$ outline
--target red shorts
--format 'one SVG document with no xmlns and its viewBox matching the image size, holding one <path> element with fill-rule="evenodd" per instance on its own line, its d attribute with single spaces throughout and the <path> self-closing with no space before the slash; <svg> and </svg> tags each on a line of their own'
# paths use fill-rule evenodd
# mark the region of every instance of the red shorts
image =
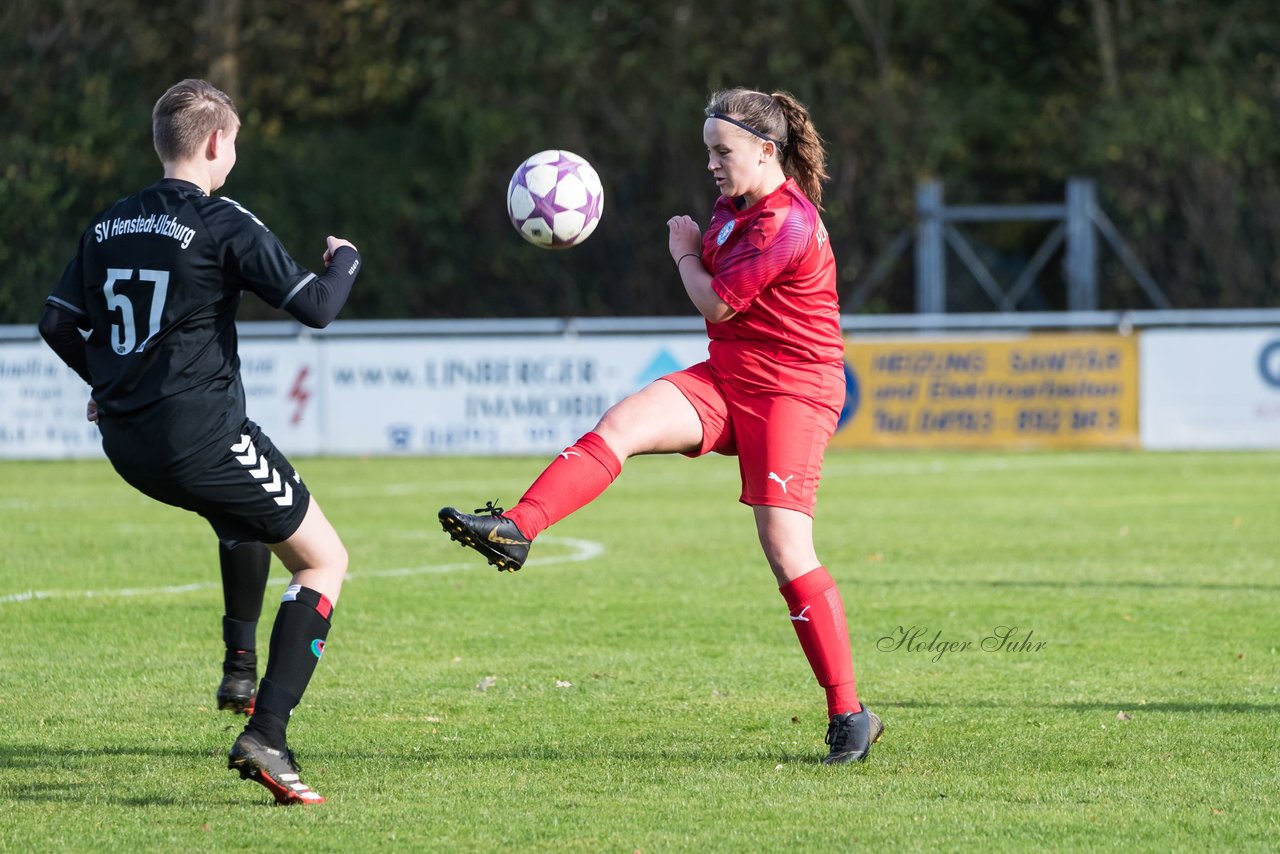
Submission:
<svg viewBox="0 0 1280 854">
<path fill-rule="evenodd" d="M 834 432 L 844 398 L 843 376 L 821 378 L 822 392 L 816 399 L 779 392 L 749 390 L 720 378 L 707 361 L 662 377 L 675 385 L 695 407 L 704 429 L 701 447 L 685 454 L 693 458 L 712 452 L 738 456 L 742 485 L 740 500 L 743 504 L 786 508 L 813 515 L 825 448 Z"/>
</svg>

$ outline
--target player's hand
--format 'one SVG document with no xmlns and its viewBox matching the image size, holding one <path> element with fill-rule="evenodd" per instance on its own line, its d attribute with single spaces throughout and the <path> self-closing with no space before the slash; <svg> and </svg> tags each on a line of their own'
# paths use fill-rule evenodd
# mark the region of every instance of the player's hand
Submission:
<svg viewBox="0 0 1280 854">
<path fill-rule="evenodd" d="M 323 256 L 323 262 L 326 269 L 332 261 L 334 254 L 339 247 L 346 246 L 357 249 L 352 243 L 344 239 L 331 236 L 327 236 L 327 247 Z"/>
<path fill-rule="evenodd" d="M 669 250 L 673 261 L 678 263 L 678 259 L 683 255 L 691 253 L 701 255 L 701 247 L 702 237 L 701 230 L 691 217 L 684 215 L 672 217 L 667 223 L 669 230 Z"/>
<path fill-rule="evenodd" d="M 93 398 L 90 398 L 87 403 L 86 410 L 86 418 L 88 422 L 97 424 L 99 417 L 98 410 L 98 406 L 96 402 Z"/>
</svg>

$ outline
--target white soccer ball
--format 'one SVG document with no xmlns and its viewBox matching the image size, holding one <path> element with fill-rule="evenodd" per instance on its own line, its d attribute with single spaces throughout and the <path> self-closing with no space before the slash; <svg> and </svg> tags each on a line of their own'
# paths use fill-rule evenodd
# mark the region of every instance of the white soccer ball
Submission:
<svg viewBox="0 0 1280 854">
<path fill-rule="evenodd" d="M 507 208 L 510 220 L 523 238 L 537 247 L 549 249 L 564 249 L 581 243 L 596 229 L 604 209 L 604 193 L 598 174 L 585 159 L 571 152 L 562 150 L 546 150 L 533 155 L 520 164 L 511 178 L 507 193 Z"/>
</svg>

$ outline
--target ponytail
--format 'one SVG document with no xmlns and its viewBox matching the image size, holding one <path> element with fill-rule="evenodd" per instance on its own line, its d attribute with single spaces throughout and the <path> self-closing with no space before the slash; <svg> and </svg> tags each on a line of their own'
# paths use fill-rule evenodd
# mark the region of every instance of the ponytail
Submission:
<svg viewBox="0 0 1280 854">
<path fill-rule="evenodd" d="M 782 161 L 784 174 L 794 178 L 800 188 L 820 211 L 822 207 L 823 184 L 830 178 L 826 168 L 827 159 L 823 141 L 813 124 L 807 109 L 788 92 L 773 92 L 770 97 L 777 103 L 786 119 L 788 138 Z"/>
</svg>

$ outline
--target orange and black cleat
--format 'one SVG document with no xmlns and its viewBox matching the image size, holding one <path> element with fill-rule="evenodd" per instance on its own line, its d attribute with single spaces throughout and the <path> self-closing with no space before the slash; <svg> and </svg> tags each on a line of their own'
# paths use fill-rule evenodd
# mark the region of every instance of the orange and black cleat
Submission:
<svg viewBox="0 0 1280 854">
<path fill-rule="evenodd" d="M 228 769 L 239 771 L 241 779 L 251 779 L 267 788 L 274 796 L 278 804 L 283 805 L 324 803 L 325 799 L 300 780 L 300 769 L 290 749 L 278 749 L 268 746 L 253 732 L 246 730 L 237 739 L 228 755 Z"/>
</svg>

